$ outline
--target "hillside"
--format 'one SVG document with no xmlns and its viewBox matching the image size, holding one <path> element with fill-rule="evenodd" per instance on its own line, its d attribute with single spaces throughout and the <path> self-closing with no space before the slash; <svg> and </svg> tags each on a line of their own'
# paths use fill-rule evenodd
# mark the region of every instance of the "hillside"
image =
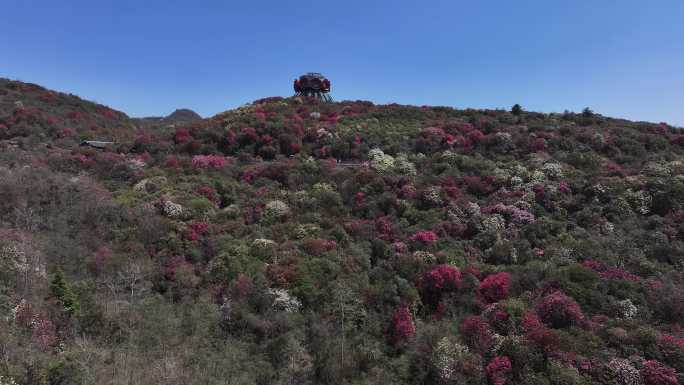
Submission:
<svg viewBox="0 0 684 385">
<path fill-rule="evenodd" d="M 669 125 L 611 119 L 591 112 L 558 114 L 386 105 L 355 101 L 322 104 L 302 98 L 266 98 L 210 118 L 159 126 L 145 126 L 112 109 L 34 85 L 0 79 L 0 373 L 0 384 L 81 384 L 677 384 L 684 369 L 684 276 L 684 135 Z M 105 151 L 78 145 L 83 139 L 115 141 Z"/>
</svg>

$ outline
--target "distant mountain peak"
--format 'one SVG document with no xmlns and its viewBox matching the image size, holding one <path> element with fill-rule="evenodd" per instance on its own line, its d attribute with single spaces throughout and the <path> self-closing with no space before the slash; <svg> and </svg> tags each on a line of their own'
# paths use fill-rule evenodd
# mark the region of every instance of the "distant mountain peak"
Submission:
<svg viewBox="0 0 684 385">
<path fill-rule="evenodd" d="M 194 111 L 190 109 L 180 108 L 182 109 L 177 109 L 169 115 L 164 118 L 164 120 L 174 122 L 187 122 L 202 119 L 202 117 Z"/>
</svg>

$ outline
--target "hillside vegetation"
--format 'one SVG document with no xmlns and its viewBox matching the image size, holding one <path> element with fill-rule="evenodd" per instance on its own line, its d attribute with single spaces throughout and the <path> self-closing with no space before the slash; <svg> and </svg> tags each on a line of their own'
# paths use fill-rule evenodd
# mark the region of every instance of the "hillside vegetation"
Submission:
<svg viewBox="0 0 684 385">
<path fill-rule="evenodd" d="M 0 79 L 0 384 L 575 384 L 678 384 L 684 368 L 684 242 L 684 135 L 671 126 L 606 118 L 592 112 L 553 114 L 374 104 L 357 100 L 325 104 L 299 98 L 266 98 L 210 118 L 171 125 L 144 125 L 112 109 L 26 83 Z M 104 151 L 78 144 L 83 140 L 114 141 Z"/>
</svg>

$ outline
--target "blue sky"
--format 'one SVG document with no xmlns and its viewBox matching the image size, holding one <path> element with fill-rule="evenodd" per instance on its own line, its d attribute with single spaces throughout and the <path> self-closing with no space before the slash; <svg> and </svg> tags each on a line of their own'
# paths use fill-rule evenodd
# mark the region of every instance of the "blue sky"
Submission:
<svg viewBox="0 0 684 385">
<path fill-rule="evenodd" d="M 3 19 L 0 23 L 0 76 L 39 84 L 106 104 L 135 116 L 161 115 L 188 106 L 206 117 L 262 97 L 292 94 L 292 79 L 307 71 L 322 72 L 332 80 L 334 99 L 369 100 L 379 103 L 446 105 L 461 108 L 507 108 L 518 102 L 529 110 L 549 112 L 577 111 L 587 106 L 604 115 L 684 125 L 684 0 L 633 1 L 629 0 L 411 1 L 193 1 L 156 0 L 68 1 L 0 0 Z"/>
</svg>

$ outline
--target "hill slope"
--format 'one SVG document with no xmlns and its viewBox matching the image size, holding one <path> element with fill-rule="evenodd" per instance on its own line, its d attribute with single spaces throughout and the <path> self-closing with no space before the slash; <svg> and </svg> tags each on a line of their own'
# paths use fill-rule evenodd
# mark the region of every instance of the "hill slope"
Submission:
<svg viewBox="0 0 684 385">
<path fill-rule="evenodd" d="M 348 384 L 536 384 L 677 383 L 677 373 L 684 371 L 684 283 L 681 272 L 684 255 L 684 138 L 667 124 L 636 123 L 592 114 L 543 114 L 375 104 L 360 101 L 323 104 L 297 98 L 267 98 L 217 116 L 171 127 L 145 129 L 118 112 L 72 97 L 17 82 L 0 82 L 0 138 L 21 143 L 0 151 L 0 336 L 3 358 L 0 374 L 21 383 Z M 110 135 L 117 143 L 104 151 L 77 146 L 79 140 L 93 137 Z M 70 117 L 74 110 L 82 113 L 78 125 Z M 73 135 L 59 133 L 73 124 Z"/>
</svg>

